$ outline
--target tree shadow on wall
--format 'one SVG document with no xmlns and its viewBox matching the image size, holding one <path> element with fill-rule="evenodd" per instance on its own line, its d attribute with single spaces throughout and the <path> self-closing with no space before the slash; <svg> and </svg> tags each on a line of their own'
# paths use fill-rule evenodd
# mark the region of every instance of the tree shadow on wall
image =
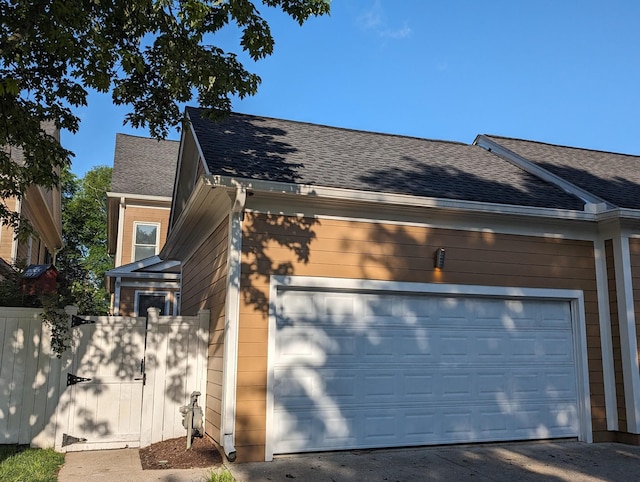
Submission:
<svg viewBox="0 0 640 482">
<path fill-rule="evenodd" d="M 309 263 L 312 242 L 317 237 L 313 227 L 318 227 L 320 223 L 319 219 L 300 216 L 288 216 L 272 214 L 259 215 L 246 213 L 244 217 L 247 221 L 245 231 L 245 241 L 242 246 L 243 259 L 241 268 L 242 272 L 241 289 L 244 302 L 266 317 L 269 312 L 269 284 L 271 275 L 291 276 L 296 274 L 296 265 Z"/>
</svg>

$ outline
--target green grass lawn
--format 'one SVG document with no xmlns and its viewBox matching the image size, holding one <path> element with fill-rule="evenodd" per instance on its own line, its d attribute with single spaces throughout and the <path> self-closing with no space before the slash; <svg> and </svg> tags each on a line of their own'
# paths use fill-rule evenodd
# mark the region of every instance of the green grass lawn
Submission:
<svg viewBox="0 0 640 482">
<path fill-rule="evenodd" d="M 0 481 L 5 482 L 56 482 L 58 470 L 64 462 L 64 454 L 58 453 L 51 449 L 32 449 L 27 446 L 7 445 L 0 445 Z"/>
</svg>

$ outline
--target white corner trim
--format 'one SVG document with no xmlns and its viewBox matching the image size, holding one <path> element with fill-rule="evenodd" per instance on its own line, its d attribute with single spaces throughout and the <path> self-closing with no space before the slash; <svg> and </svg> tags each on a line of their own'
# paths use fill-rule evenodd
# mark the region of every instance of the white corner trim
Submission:
<svg viewBox="0 0 640 482">
<path fill-rule="evenodd" d="M 612 339 L 612 334 L 609 307 L 609 294 L 607 273 L 605 243 L 601 239 L 594 242 L 594 250 L 598 305 L 601 349 L 607 425 L 607 429 L 611 431 L 616 431 L 619 429 L 617 408 L 617 397 L 615 381 L 615 374 Z"/>
<path fill-rule="evenodd" d="M 274 363 L 278 307 L 278 295 L 281 290 L 294 287 L 324 290 L 393 291 L 409 293 L 517 299 L 535 299 L 564 300 L 570 302 L 574 345 L 574 358 L 577 378 L 576 382 L 577 394 L 578 416 L 580 421 L 579 441 L 593 443 L 586 335 L 586 318 L 584 308 L 584 296 L 582 290 L 530 288 L 475 285 L 465 285 L 385 281 L 375 280 L 298 276 L 280 276 L 272 275 L 270 280 L 269 299 L 267 378 L 265 460 L 272 461 L 273 455 L 274 411 L 275 407 L 274 390 Z"/>
<path fill-rule="evenodd" d="M 117 240 L 115 262 L 115 266 L 118 267 L 122 265 L 123 247 L 124 228 L 126 205 L 126 201 L 125 197 L 120 197 L 119 206 Z"/>
<path fill-rule="evenodd" d="M 269 462 L 273 460 L 274 440 L 274 417 L 275 399 L 274 395 L 275 383 L 275 377 L 274 373 L 275 367 L 276 342 L 277 324 L 277 303 L 278 290 L 282 285 L 282 279 L 277 276 L 271 276 L 269 291 L 269 298 L 267 356 L 267 379 L 266 402 L 265 439 L 265 461 Z"/>
<path fill-rule="evenodd" d="M 622 234 L 613 238 L 616 285 L 622 361 L 624 382 L 627 425 L 627 432 L 636 434 L 640 433 L 640 376 L 638 360 L 638 345 L 636 335 L 636 325 L 633 294 L 629 240 L 628 236 Z"/>
<path fill-rule="evenodd" d="M 220 442 L 227 457 L 232 462 L 235 458 L 235 431 L 237 376 L 238 352 L 238 330 L 240 295 L 241 267 L 242 232 L 243 212 L 246 199 L 246 192 L 243 187 L 238 187 L 229 218 L 228 240 L 227 281 L 227 291 L 225 307 L 225 320 L 223 362 L 223 396 L 221 414 Z"/>
</svg>

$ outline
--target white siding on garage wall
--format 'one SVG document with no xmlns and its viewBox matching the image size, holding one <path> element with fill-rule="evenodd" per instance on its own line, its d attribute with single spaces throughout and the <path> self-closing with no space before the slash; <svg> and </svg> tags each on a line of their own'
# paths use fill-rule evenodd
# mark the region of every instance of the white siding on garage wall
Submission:
<svg viewBox="0 0 640 482">
<path fill-rule="evenodd" d="M 563 437 L 578 437 L 579 423 L 570 305 L 568 301 L 522 299 L 515 300 L 385 292 L 336 291 L 312 289 L 289 289 L 280 291 L 277 302 L 274 370 L 273 453 L 281 453 L 318 450 Z"/>
</svg>

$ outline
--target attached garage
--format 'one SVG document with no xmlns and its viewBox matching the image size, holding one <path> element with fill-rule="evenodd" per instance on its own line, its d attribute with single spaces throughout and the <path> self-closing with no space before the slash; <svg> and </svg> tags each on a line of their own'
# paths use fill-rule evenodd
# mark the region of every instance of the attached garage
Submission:
<svg viewBox="0 0 640 482">
<path fill-rule="evenodd" d="M 583 440 L 590 438 L 590 413 L 583 394 L 588 393 L 586 385 L 586 356 L 582 294 L 578 291 L 504 288 L 298 277 L 272 278 L 271 299 L 275 301 L 270 318 L 267 414 L 267 459 L 276 454 L 311 451 L 471 442 L 577 437 Z"/>
</svg>

